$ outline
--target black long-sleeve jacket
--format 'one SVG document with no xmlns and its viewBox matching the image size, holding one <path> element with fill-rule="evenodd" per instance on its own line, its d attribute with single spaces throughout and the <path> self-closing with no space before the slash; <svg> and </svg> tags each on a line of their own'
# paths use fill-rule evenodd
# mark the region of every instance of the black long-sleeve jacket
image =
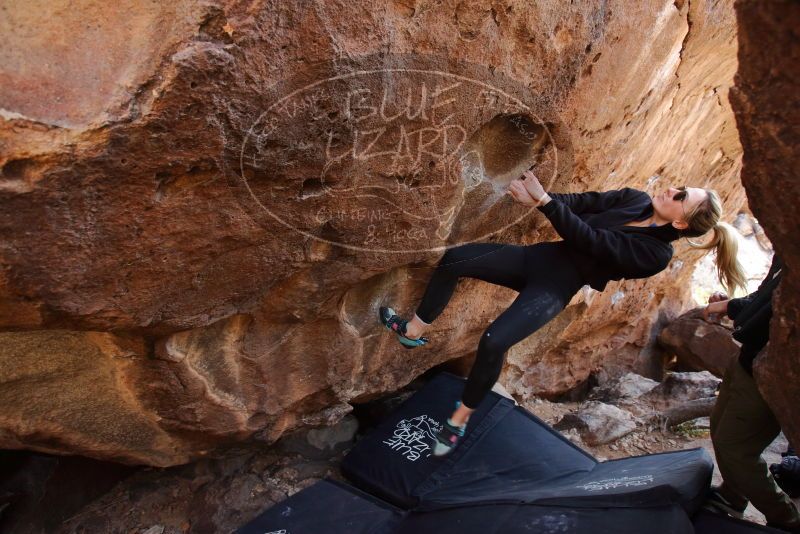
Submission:
<svg viewBox="0 0 800 534">
<path fill-rule="evenodd" d="M 628 222 L 645 219 L 653 214 L 652 198 L 645 192 L 630 188 L 604 192 L 570 193 L 565 194 L 549 193 L 552 200 L 545 205 L 538 208 L 550 221 L 557 232 L 569 247 L 577 268 L 589 285 L 602 292 L 609 280 L 645 278 L 654 275 L 666 268 L 674 252 L 670 242 L 680 237 L 679 231 L 670 224 L 650 227 L 623 226 Z"/>
<path fill-rule="evenodd" d="M 746 370 L 752 374 L 753 360 L 768 341 L 770 321 L 772 314 L 772 296 L 780 281 L 783 264 L 780 258 L 775 254 L 769 272 L 756 291 L 745 297 L 732 299 L 728 303 L 727 314 L 734 322 L 733 338 L 742 343 L 742 348 L 739 358 L 739 362 Z"/>
</svg>

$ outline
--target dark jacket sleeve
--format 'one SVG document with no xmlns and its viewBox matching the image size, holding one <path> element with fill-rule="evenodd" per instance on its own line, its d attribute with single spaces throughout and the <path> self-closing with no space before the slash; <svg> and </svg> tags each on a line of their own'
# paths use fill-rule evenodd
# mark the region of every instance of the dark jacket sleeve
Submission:
<svg viewBox="0 0 800 534">
<path fill-rule="evenodd" d="M 744 345 L 749 345 L 755 347 L 759 350 L 764 347 L 769 339 L 769 329 L 772 316 L 772 308 L 771 301 L 767 301 L 764 305 L 758 307 L 747 319 L 743 324 L 738 324 L 734 323 L 735 327 L 732 337 Z"/>
<path fill-rule="evenodd" d="M 653 238 L 638 234 L 632 234 L 599 228 L 593 228 L 572 212 L 567 205 L 554 197 L 549 203 L 538 208 L 550 221 L 557 232 L 566 242 L 591 255 L 613 263 L 624 273 L 626 278 L 651 276 L 666 268 L 672 255 L 671 247 Z"/>
<path fill-rule="evenodd" d="M 608 210 L 621 203 L 626 202 L 634 196 L 643 194 L 642 192 L 631 188 L 625 188 L 618 190 L 614 190 L 603 192 L 565 193 L 555 193 L 547 192 L 552 199 L 557 200 L 568 207 L 574 214 L 591 213 L 599 213 Z"/>
<path fill-rule="evenodd" d="M 776 272 L 782 268 L 783 264 L 778 255 L 774 255 L 771 266 L 766 276 L 757 289 L 752 293 L 744 297 L 731 299 L 728 304 L 727 313 L 728 317 L 735 321 L 743 309 L 751 304 L 758 295 L 767 289 Z M 770 297 L 771 299 L 771 290 Z"/>
<path fill-rule="evenodd" d="M 744 298 L 731 300 L 728 305 L 728 315 L 731 316 L 731 304 L 734 304 L 733 311 L 734 329 L 733 338 L 747 346 L 756 352 L 766 344 L 769 338 L 769 328 L 772 315 L 772 298 L 774 291 L 779 285 L 781 276 L 778 272 L 782 265 L 780 259 L 774 258 L 769 272 L 756 291 Z"/>
<path fill-rule="evenodd" d="M 741 311 L 752 299 L 755 294 L 755 292 L 745 297 L 736 298 L 732 299 L 728 302 L 727 313 L 731 320 L 735 320 Z"/>
</svg>

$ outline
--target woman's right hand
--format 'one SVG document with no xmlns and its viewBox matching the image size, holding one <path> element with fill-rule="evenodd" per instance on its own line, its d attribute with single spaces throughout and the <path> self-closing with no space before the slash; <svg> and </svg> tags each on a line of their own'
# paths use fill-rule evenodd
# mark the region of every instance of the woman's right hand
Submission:
<svg viewBox="0 0 800 534">
<path fill-rule="evenodd" d="M 531 196 L 537 203 L 542 201 L 546 197 L 546 192 L 536 176 L 530 169 L 522 173 L 524 178 L 521 180 L 524 186 Z"/>
<path fill-rule="evenodd" d="M 522 180 L 516 179 L 517 180 L 512 180 L 508 187 L 507 193 L 511 195 L 516 201 L 527 206 L 534 207 L 540 203 L 532 197 L 526 188 Z"/>
</svg>

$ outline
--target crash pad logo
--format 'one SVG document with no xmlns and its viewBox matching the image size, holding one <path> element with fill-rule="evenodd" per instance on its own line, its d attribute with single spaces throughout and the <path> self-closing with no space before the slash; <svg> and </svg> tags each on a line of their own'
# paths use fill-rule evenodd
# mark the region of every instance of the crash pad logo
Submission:
<svg viewBox="0 0 800 534">
<path fill-rule="evenodd" d="M 431 444 L 435 439 L 436 435 L 443 425 L 427 415 L 423 415 L 414 418 L 401 420 L 396 426 L 391 437 L 382 442 L 392 450 L 397 452 L 410 461 L 415 461 L 421 457 L 430 456 Z"/>
<path fill-rule="evenodd" d="M 270 89 L 243 138 L 239 159 L 240 176 L 248 194 L 262 211 L 284 226 L 314 240 L 359 251 L 384 252 L 438 251 L 457 245 L 460 234 L 453 231 L 457 220 L 478 224 L 480 232 L 471 227 L 470 241 L 481 241 L 518 223 L 534 209 L 512 209 L 513 216 L 489 216 L 476 222 L 477 216 L 502 201 L 501 213 L 514 202 L 505 192 L 507 185 L 540 158 L 558 160 L 548 127 L 517 94 L 526 92 L 524 86 L 478 66 L 461 66 L 450 72 L 423 66 L 441 63 L 431 58 L 403 58 L 364 60 L 345 69 L 340 65 L 322 65 L 313 75 L 308 73 Z M 550 174 L 538 176 L 546 187 L 555 176 L 555 164 Z M 414 66 L 385 68 L 386 64 Z M 375 64 L 382 68 L 355 68 Z"/>
<path fill-rule="evenodd" d="M 266 532 L 263 534 L 288 534 L 287 530 L 285 529 L 282 529 L 274 531 Z"/>
<path fill-rule="evenodd" d="M 623 487 L 632 487 L 645 486 L 651 484 L 654 480 L 653 475 L 643 475 L 645 476 L 613 478 L 590 482 L 578 486 L 578 487 L 587 491 L 601 491 Z"/>
</svg>

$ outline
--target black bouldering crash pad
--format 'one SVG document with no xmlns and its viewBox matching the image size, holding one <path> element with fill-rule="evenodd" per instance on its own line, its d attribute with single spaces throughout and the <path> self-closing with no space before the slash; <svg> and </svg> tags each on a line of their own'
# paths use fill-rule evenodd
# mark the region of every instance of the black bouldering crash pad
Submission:
<svg viewBox="0 0 800 534">
<path fill-rule="evenodd" d="M 451 455 L 439 459 L 431 454 L 435 432 L 451 412 L 462 391 L 464 380 L 445 373 L 434 378 L 355 445 L 343 462 L 342 473 L 359 488 L 325 479 L 274 506 L 237 532 L 241 534 L 357 534 L 419 534 L 429 532 L 444 534 L 590 533 L 611 532 L 625 534 L 721 533 L 746 534 L 776 531 L 699 510 L 710 483 L 713 464 L 702 448 L 600 462 L 509 399 L 492 392 L 471 417 L 464 440 Z"/>
</svg>

